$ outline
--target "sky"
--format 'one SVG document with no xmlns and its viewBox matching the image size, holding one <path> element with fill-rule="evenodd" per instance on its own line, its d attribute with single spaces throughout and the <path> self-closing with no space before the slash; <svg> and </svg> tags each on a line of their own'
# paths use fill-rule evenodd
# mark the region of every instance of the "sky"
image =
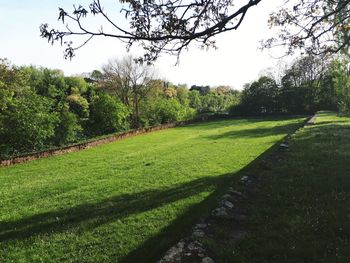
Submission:
<svg viewBox="0 0 350 263">
<path fill-rule="evenodd" d="M 281 55 L 280 51 L 260 51 L 258 42 L 272 35 L 268 27 L 267 22 L 269 14 L 283 1 L 279 0 L 263 0 L 259 5 L 250 9 L 239 30 L 225 33 L 216 37 L 217 49 L 202 50 L 195 46 L 182 53 L 179 64 L 176 66 L 176 57 L 164 54 L 155 64 L 160 77 L 175 84 L 200 85 L 208 85 L 212 86 L 227 85 L 237 89 L 242 89 L 243 85 L 257 79 L 261 73 L 275 66 L 279 61 L 275 58 Z M 87 4 L 92 1 L 86 0 L 0 0 L 0 58 L 6 58 L 16 65 L 32 65 L 64 70 L 64 74 L 71 75 L 89 72 L 95 69 L 99 69 L 112 58 L 122 58 L 126 53 L 125 46 L 116 39 L 106 38 L 95 39 L 77 52 L 76 56 L 71 61 L 63 59 L 63 48 L 57 44 L 52 46 L 44 39 L 40 38 L 39 26 L 44 22 L 56 28 L 62 25 L 57 21 L 58 15 L 58 7 L 63 7 L 72 10 L 73 4 Z M 116 0 L 102 0 L 110 10 L 118 16 Z M 240 3 L 244 0 L 236 0 Z"/>
</svg>

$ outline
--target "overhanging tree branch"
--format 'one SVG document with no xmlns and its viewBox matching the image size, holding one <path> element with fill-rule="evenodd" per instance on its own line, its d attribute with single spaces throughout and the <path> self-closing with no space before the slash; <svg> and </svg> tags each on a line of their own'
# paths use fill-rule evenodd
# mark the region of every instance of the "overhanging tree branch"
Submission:
<svg viewBox="0 0 350 263">
<path fill-rule="evenodd" d="M 129 29 L 125 29 L 113 21 L 104 9 L 100 0 L 93 0 L 88 9 L 80 5 L 78 7 L 74 6 L 74 11 L 70 14 L 62 8 L 59 8 L 59 15 L 58 20 L 67 25 L 64 30 L 49 28 L 48 24 L 42 24 L 40 28 L 41 37 L 45 38 L 51 43 L 59 42 L 67 45 L 65 51 L 65 57 L 70 58 L 74 56 L 76 50 L 84 46 L 95 36 L 100 36 L 116 38 L 127 43 L 130 48 L 134 43 L 138 43 L 143 47 L 145 52 L 143 57 L 138 60 L 141 62 L 152 62 L 158 58 L 161 53 L 168 53 L 178 55 L 193 42 L 199 43 L 203 46 L 210 47 L 215 45 L 215 35 L 225 32 L 238 29 L 242 23 L 246 14 L 250 8 L 258 4 L 263 0 L 248 0 L 239 2 L 234 0 L 120 0 L 121 5 L 121 11 L 129 25 Z M 110 25 L 114 29 L 111 31 L 104 31 L 102 24 L 99 31 L 94 31 L 83 25 L 82 21 L 92 16 L 98 16 L 103 18 L 105 25 Z M 74 36 L 85 36 L 88 38 L 81 43 L 76 45 L 70 38 Z M 75 30 L 72 29 L 71 25 L 75 26 Z"/>
<path fill-rule="evenodd" d="M 287 47 L 287 53 L 290 54 L 297 50 L 301 50 L 309 54 L 320 55 L 326 55 L 341 52 L 348 53 L 350 41 L 350 0 L 301 0 L 296 4 L 291 4 L 293 1 L 288 0 L 289 6 L 284 6 L 270 16 L 270 27 L 280 28 L 277 37 L 273 37 L 263 42 L 263 48 L 270 48 L 277 45 Z"/>
</svg>

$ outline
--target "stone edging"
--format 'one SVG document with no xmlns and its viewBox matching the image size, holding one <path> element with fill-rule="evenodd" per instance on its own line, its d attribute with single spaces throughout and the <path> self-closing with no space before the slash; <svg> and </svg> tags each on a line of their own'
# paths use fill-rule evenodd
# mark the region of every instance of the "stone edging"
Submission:
<svg viewBox="0 0 350 263">
<path fill-rule="evenodd" d="M 217 206 L 208 217 L 204 218 L 192 228 L 192 232 L 191 236 L 181 239 L 179 242 L 169 249 L 157 263 L 193 262 L 204 263 L 215 263 L 211 252 L 201 243 L 202 239 L 210 236 L 211 230 L 215 223 L 221 220 L 233 220 L 237 225 L 237 230 L 233 233 L 235 242 L 237 242 L 245 237 L 249 232 L 242 227 L 242 225 L 247 219 L 249 215 L 242 205 L 242 201 L 259 189 L 258 181 L 259 179 L 257 175 L 245 175 L 239 180 L 243 190 L 238 191 L 231 187 L 229 187 L 224 195 L 220 199 Z M 279 145 L 278 150 L 270 154 L 270 158 L 278 151 L 284 151 L 289 148 L 288 141 L 291 138 L 289 133 Z M 317 116 L 316 114 L 307 119 L 302 127 L 313 125 L 316 120 Z M 260 163 L 261 169 L 270 169 L 268 162 L 264 160 Z"/>
</svg>

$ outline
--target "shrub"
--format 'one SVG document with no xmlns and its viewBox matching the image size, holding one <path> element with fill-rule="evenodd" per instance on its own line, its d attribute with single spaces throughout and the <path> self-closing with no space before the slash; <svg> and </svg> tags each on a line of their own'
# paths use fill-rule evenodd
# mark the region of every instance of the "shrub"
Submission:
<svg viewBox="0 0 350 263">
<path fill-rule="evenodd" d="M 100 135 L 129 129 L 129 123 L 128 121 L 130 113 L 129 109 L 117 99 L 106 94 L 101 93 L 93 98 L 90 104 L 90 115 L 87 129 L 90 134 L 95 135 Z"/>
<path fill-rule="evenodd" d="M 142 104 L 143 113 L 142 116 L 142 120 L 145 126 L 151 125 L 152 126 L 161 124 L 187 120 L 194 118 L 196 114 L 196 110 L 189 107 L 181 104 L 177 99 L 173 99 L 157 98 L 156 100 L 148 101 Z"/>
<path fill-rule="evenodd" d="M 8 107 L 6 111 L 1 114 L 1 121 L 2 127 L 0 131 L 0 145 L 6 145 L 15 151 L 28 151 L 39 150 L 45 147 L 48 142 L 55 136 L 55 127 L 58 121 L 57 114 L 51 112 L 52 106 L 52 101 L 44 97 L 38 95 L 28 89 L 24 89 L 21 93 L 16 96 Z"/>
<path fill-rule="evenodd" d="M 80 135 L 83 130 L 80 124 L 79 124 L 77 116 L 73 113 L 68 111 L 67 109 L 63 109 L 60 114 L 59 121 L 59 122 L 55 130 L 55 141 L 56 145 L 63 145 L 69 143 L 75 142 L 79 139 Z"/>
<path fill-rule="evenodd" d="M 80 117 L 83 120 L 89 117 L 89 104 L 87 100 L 79 94 L 72 94 L 67 97 L 69 104 L 69 106 L 70 110 Z"/>
</svg>

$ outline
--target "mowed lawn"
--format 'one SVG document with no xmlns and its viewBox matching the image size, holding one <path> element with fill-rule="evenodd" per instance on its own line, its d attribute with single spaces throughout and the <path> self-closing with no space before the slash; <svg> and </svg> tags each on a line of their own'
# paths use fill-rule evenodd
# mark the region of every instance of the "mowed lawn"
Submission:
<svg viewBox="0 0 350 263">
<path fill-rule="evenodd" d="M 190 125 L 151 133 L 77 152 L 55 157 L 43 159 L 9 167 L 0 168 L 0 262 L 153 262 L 177 240 L 187 234 L 192 224 L 211 209 L 215 202 L 215 193 L 227 187 L 227 183 L 240 170 L 266 151 L 285 136 L 301 125 L 303 118 L 287 118 L 283 119 L 240 119 L 217 121 Z"/>
</svg>

